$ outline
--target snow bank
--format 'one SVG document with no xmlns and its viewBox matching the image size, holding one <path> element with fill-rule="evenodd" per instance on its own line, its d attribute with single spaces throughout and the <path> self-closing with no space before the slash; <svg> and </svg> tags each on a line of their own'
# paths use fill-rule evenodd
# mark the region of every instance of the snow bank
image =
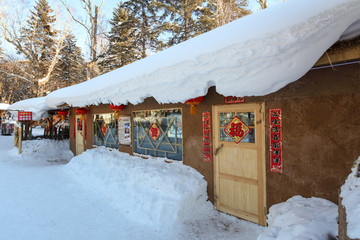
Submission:
<svg viewBox="0 0 360 240">
<path fill-rule="evenodd" d="M 70 163 L 66 165 L 66 172 L 96 194 L 99 194 L 106 199 L 116 208 L 131 219 L 143 224 L 158 227 L 168 226 L 176 222 L 181 221 L 181 222 L 196 216 L 206 203 L 207 199 L 207 195 L 206 188 L 207 184 L 202 175 L 192 168 L 184 165 L 180 162 L 165 163 L 165 159 L 144 159 L 104 147 L 97 147 L 99 148 L 89 150 L 73 158 Z"/>
<path fill-rule="evenodd" d="M 360 177 L 358 174 L 358 167 L 360 164 L 360 156 L 355 162 L 351 172 L 346 180 L 345 184 L 341 188 L 341 192 L 340 196 L 342 199 L 342 203 L 346 210 L 347 222 L 347 236 L 353 239 L 357 239 L 360 238 L 360 181 Z"/>
<path fill-rule="evenodd" d="M 38 98 L 33 98 L 20 101 L 16 102 L 11 105 L 10 105 L 8 109 L 12 110 L 21 111 L 28 111 L 32 112 L 32 117 L 34 121 L 37 121 L 43 118 L 49 117 L 48 116 L 47 111 L 54 109 L 57 109 L 48 106 L 45 101 L 45 97 L 40 97 Z"/>
<path fill-rule="evenodd" d="M 46 156 L 46 161 L 53 163 L 62 163 L 70 161 L 73 156 L 73 154 L 70 150 L 69 144 L 69 140 L 64 140 L 62 141 L 46 139 L 42 139 L 40 140 L 28 140 L 22 142 L 22 153 L 20 157 L 24 159 L 39 159 L 39 161 L 43 161 L 44 156 Z M 19 150 L 16 148 L 12 150 L 14 154 Z"/>
<path fill-rule="evenodd" d="M 51 106 L 55 107 L 65 103 L 80 107 L 102 103 L 125 104 L 129 103 L 136 104 L 140 103 L 146 98 L 152 96 L 160 103 L 172 103 L 183 102 L 191 98 L 205 95 L 209 87 L 216 86 L 216 91 L 226 96 L 241 96 L 264 95 L 274 92 L 303 76 L 310 69 L 329 47 L 341 38 L 346 38 L 360 35 L 360 0 L 288 0 L 275 6 L 240 19 L 218 28 L 148 57 L 113 71 L 77 85 L 61 89 L 50 93 L 46 98 L 46 102 Z"/>
<path fill-rule="evenodd" d="M 268 226 L 263 234 L 258 237 L 258 240 L 287 240 L 291 239 L 304 240 L 318 240 L 329 239 L 326 237 L 332 237 L 335 239 L 338 227 L 337 222 L 337 212 L 338 210 L 337 205 L 327 200 L 313 197 L 311 198 L 304 198 L 300 196 L 294 196 L 283 203 L 277 204 L 270 207 L 268 218 Z"/>
</svg>

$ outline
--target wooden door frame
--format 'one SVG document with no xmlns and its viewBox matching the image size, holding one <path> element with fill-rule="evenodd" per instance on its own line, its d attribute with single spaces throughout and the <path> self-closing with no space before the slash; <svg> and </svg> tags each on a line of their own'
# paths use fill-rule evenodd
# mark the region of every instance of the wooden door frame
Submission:
<svg viewBox="0 0 360 240">
<path fill-rule="evenodd" d="M 78 124 L 77 126 L 78 121 L 76 120 L 81 119 L 81 115 L 77 114 L 76 116 L 75 114 L 75 138 L 76 136 L 75 143 L 75 154 L 78 155 L 79 155 L 78 150 Z M 82 120 L 83 122 L 82 134 L 83 132 L 82 136 L 83 152 L 85 151 L 85 118 Z"/>
<path fill-rule="evenodd" d="M 217 125 L 220 121 L 216 109 L 220 112 L 222 107 L 236 111 L 243 112 L 250 112 L 255 110 L 255 124 L 260 124 L 261 133 L 256 133 L 256 139 L 262 143 L 254 147 L 261 152 L 259 157 L 261 158 L 260 163 L 258 166 L 258 218 L 255 222 L 262 225 L 266 226 L 266 217 L 267 213 L 266 198 L 266 180 L 265 143 L 265 103 L 241 103 L 243 104 L 219 105 L 212 105 L 212 114 L 213 122 L 212 120 L 213 136 L 213 157 L 214 191 L 214 204 L 217 209 L 219 208 L 218 198 L 217 194 L 218 194 L 217 186 L 219 186 L 219 177 L 217 177 L 218 162 L 218 158 L 215 154 L 215 150 L 220 146 L 216 140 L 217 136 L 219 140 L 220 131 L 217 131 L 218 127 Z M 258 115 L 260 112 L 260 117 Z M 258 112 L 258 107 L 259 109 L 259 113 Z"/>
</svg>

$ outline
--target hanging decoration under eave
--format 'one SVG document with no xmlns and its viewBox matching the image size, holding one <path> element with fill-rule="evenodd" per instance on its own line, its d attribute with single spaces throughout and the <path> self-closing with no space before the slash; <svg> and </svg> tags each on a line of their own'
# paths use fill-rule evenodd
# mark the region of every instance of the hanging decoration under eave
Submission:
<svg viewBox="0 0 360 240">
<path fill-rule="evenodd" d="M 185 103 L 185 104 L 190 105 L 190 115 L 196 115 L 196 106 L 202 103 L 204 98 L 204 96 L 200 96 L 202 97 L 199 97 L 187 100 Z"/>
<path fill-rule="evenodd" d="M 88 112 L 89 111 L 85 108 L 80 108 L 76 109 L 76 114 L 80 115 L 80 119 L 83 120 L 84 118 L 84 114 L 85 116 Z"/>
<path fill-rule="evenodd" d="M 114 111 L 115 111 L 114 114 L 114 118 L 117 120 L 119 117 L 119 112 L 123 110 L 125 107 L 125 105 L 124 104 L 118 105 L 110 104 L 110 109 Z"/>
<path fill-rule="evenodd" d="M 62 121 L 64 121 L 66 115 L 67 116 L 68 115 L 68 111 L 63 109 L 61 111 L 60 109 L 57 113 L 61 118 Z"/>
</svg>

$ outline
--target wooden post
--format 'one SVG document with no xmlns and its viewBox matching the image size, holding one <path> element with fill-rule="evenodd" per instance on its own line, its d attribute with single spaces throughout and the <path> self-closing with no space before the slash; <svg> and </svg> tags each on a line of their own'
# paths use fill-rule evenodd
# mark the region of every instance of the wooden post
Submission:
<svg viewBox="0 0 360 240">
<path fill-rule="evenodd" d="M 17 129 L 19 129 L 18 124 L 15 125 L 14 138 L 14 146 L 17 147 L 18 147 L 18 143 L 19 137 L 18 138 L 19 134 L 19 130 Z"/>
<path fill-rule="evenodd" d="M 51 113 L 50 120 L 50 127 L 49 125 L 50 131 L 50 139 L 54 139 L 54 135 L 53 137 L 54 133 L 53 135 L 54 130 L 53 127 L 54 129 L 53 120 L 53 116 Z"/>
<path fill-rule="evenodd" d="M 19 137 L 19 144 L 18 148 L 19 150 L 19 154 L 21 154 L 22 150 L 22 142 L 23 128 L 23 123 L 21 122 L 20 132 Z"/>
</svg>

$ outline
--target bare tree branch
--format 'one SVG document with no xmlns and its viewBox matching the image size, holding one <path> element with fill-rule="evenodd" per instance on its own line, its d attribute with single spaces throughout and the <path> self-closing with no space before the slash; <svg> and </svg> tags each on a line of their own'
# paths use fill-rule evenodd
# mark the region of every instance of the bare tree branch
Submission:
<svg viewBox="0 0 360 240">
<path fill-rule="evenodd" d="M 257 1 L 260 5 L 262 10 L 263 9 L 267 8 L 267 0 L 258 0 Z"/>
</svg>

